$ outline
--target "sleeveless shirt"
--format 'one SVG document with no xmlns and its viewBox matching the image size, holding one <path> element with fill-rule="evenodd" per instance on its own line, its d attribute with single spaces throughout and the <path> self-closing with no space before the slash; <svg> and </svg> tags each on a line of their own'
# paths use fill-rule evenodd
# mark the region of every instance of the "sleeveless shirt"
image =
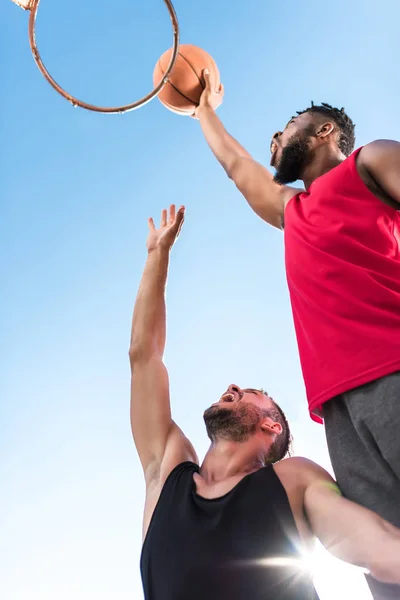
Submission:
<svg viewBox="0 0 400 600">
<path fill-rule="evenodd" d="M 167 479 L 152 517 L 142 550 L 141 563 L 141 573 L 146 600 L 319 600 L 309 577 L 301 567 L 301 553 L 299 536 L 285 490 L 271 465 L 244 477 L 230 492 L 216 499 L 205 499 L 197 494 L 193 475 L 200 472 L 197 464 L 190 462 L 185 462 L 176 466 Z"/>
<path fill-rule="evenodd" d="M 286 206 L 284 231 L 286 272 L 301 363 L 311 416 L 320 421 L 323 403 L 342 393 L 394 372 L 400 369 L 400 213 L 394 208 L 383 203 L 365 185 L 357 171 L 356 160 L 361 148 L 339 165 L 314 181 L 308 190 L 293 197 Z"/>
</svg>

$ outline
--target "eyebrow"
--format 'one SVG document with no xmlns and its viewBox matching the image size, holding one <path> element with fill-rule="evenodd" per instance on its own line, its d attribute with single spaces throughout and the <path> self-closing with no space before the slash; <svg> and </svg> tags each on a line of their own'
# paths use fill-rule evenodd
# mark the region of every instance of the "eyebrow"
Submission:
<svg viewBox="0 0 400 600">
<path fill-rule="evenodd" d="M 291 118 L 287 123 L 285 127 L 286 128 L 289 124 L 295 120 L 296 120 L 297 117 L 293 116 Z"/>
</svg>

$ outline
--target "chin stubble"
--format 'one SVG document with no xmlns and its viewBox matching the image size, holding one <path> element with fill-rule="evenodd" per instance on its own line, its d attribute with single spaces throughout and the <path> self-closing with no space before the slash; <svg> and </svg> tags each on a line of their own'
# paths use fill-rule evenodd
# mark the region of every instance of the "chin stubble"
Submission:
<svg viewBox="0 0 400 600">
<path fill-rule="evenodd" d="M 219 440 L 226 440 L 236 442 L 244 442 L 255 433 L 257 426 L 264 414 L 262 410 L 258 407 L 253 405 L 244 404 L 233 409 L 216 406 L 212 406 L 204 412 L 204 419 L 208 436 L 212 442 Z"/>
</svg>

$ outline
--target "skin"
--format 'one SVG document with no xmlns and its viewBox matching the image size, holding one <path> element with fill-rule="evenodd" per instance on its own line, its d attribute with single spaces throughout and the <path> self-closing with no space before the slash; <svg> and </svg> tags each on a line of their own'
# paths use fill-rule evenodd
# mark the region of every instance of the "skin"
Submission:
<svg viewBox="0 0 400 600">
<path fill-rule="evenodd" d="M 299 179 L 303 181 L 304 189 L 276 183 L 272 174 L 262 165 L 253 159 L 249 153 L 226 131 L 215 112 L 223 100 L 223 88 L 215 89 L 210 75 L 206 69 L 204 76 L 206 86 L 195 114 L 200 123 L 207 142 L 218 160 L 256 214 L 265 221 L 279 229 L 283 229 L 285 206 L 294 195 L 307 189 L 313 181 L 341 163 L 345 158 L 338 146 L 338 131 L 335 123 L 315 114 L 305 113 L 291 120 L 282 131 L 278 131 L 271 138 L 271 166 L 278 168 L 284 150 L 293 135 L 304 133 L 310 125 L 314 131 L 310 140 L 310 148 L 313 153 L 313 160 L 300 175 Z M 379 200 L 397 209 L 400 201 L 400 143 L 392 140 L 377 140 L 363 147 L 357 158 L 357 168 L 362 181 Z"/>
<path fill-rule="evenodd" d="M 171 248 L 183 224 L 184 207 L 177 211 L 173 205 L 168 214 L 163 210 L 160 227 L 156 229 L 153 220 L 149 219 L 148 255 L 134 309 L 129 357 L 131 366 L 131 423 L 133 436 L 145 476 L 146 496 L 143 524 L 143 540 L 165 481 L 172 470 L 184 460 L 200 464 L 193 446 L 172 418 L 168 373 L 163 361 L 166 333 L 165 289 Z M 305 548 L 311 548 L 316 536 L 337 557 L 370 570 L 375 577 L 389 583 L 400 583 L 400 531 L 370 511 L 341 497 L 335 482 L 325 470 L 307 459 L 297 457 L 283 460 L 273 466 L 287 494 L 300 537 Z M 282 433 L 282 426 L 268 416 L 261 416 L 252 434 L 243 441 L 235 442 L 227 436 L 214 436 L 199 472 L 193 476 L 198 494 L 206 498 L 216 498 L 229 492 L 245 476 L 265 466 L 265 458 L 271 446 Z M 253 405 L 266 411 L 273 406 L 271 399 L 260 391 L 231 384 L 212 409 L 237 411 L 240 407 Z"/>
</svg>

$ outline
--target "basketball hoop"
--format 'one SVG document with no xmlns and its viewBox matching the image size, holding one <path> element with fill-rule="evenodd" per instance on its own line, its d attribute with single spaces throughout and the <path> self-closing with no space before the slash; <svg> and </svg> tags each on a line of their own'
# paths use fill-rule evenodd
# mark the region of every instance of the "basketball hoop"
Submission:
<svg viewBox="0 0 400 600">
<path fill-rule="evenodd" d="M 25 10 L 30 11 L 29 26 L 29 40 L 32 53 L 35 61 L 39 69 L 44 77 L 57 92 L 71 103 L 75 107 L 79 106 L 84 109 L 101 113 L 119 114 L 134 110 L 146 104 L 156 97 L 165 85 L 177 59 L 179 48 L 179 27 L 177 17 L 171 0 L 163 0 L 166 5 L 169 12 L 172 23 L 173 33 L 173 50 L 168 67 L 161 82 L 148 94 L 136 102 L 122 106 L 114 107 L 101 107 L 84 102 L 79 100 L 64 90 L 52 77 L 44 65 L 39 53 L 36 42 L 35 26 L 40 0 L 11 0 Z"/>
</svg>

